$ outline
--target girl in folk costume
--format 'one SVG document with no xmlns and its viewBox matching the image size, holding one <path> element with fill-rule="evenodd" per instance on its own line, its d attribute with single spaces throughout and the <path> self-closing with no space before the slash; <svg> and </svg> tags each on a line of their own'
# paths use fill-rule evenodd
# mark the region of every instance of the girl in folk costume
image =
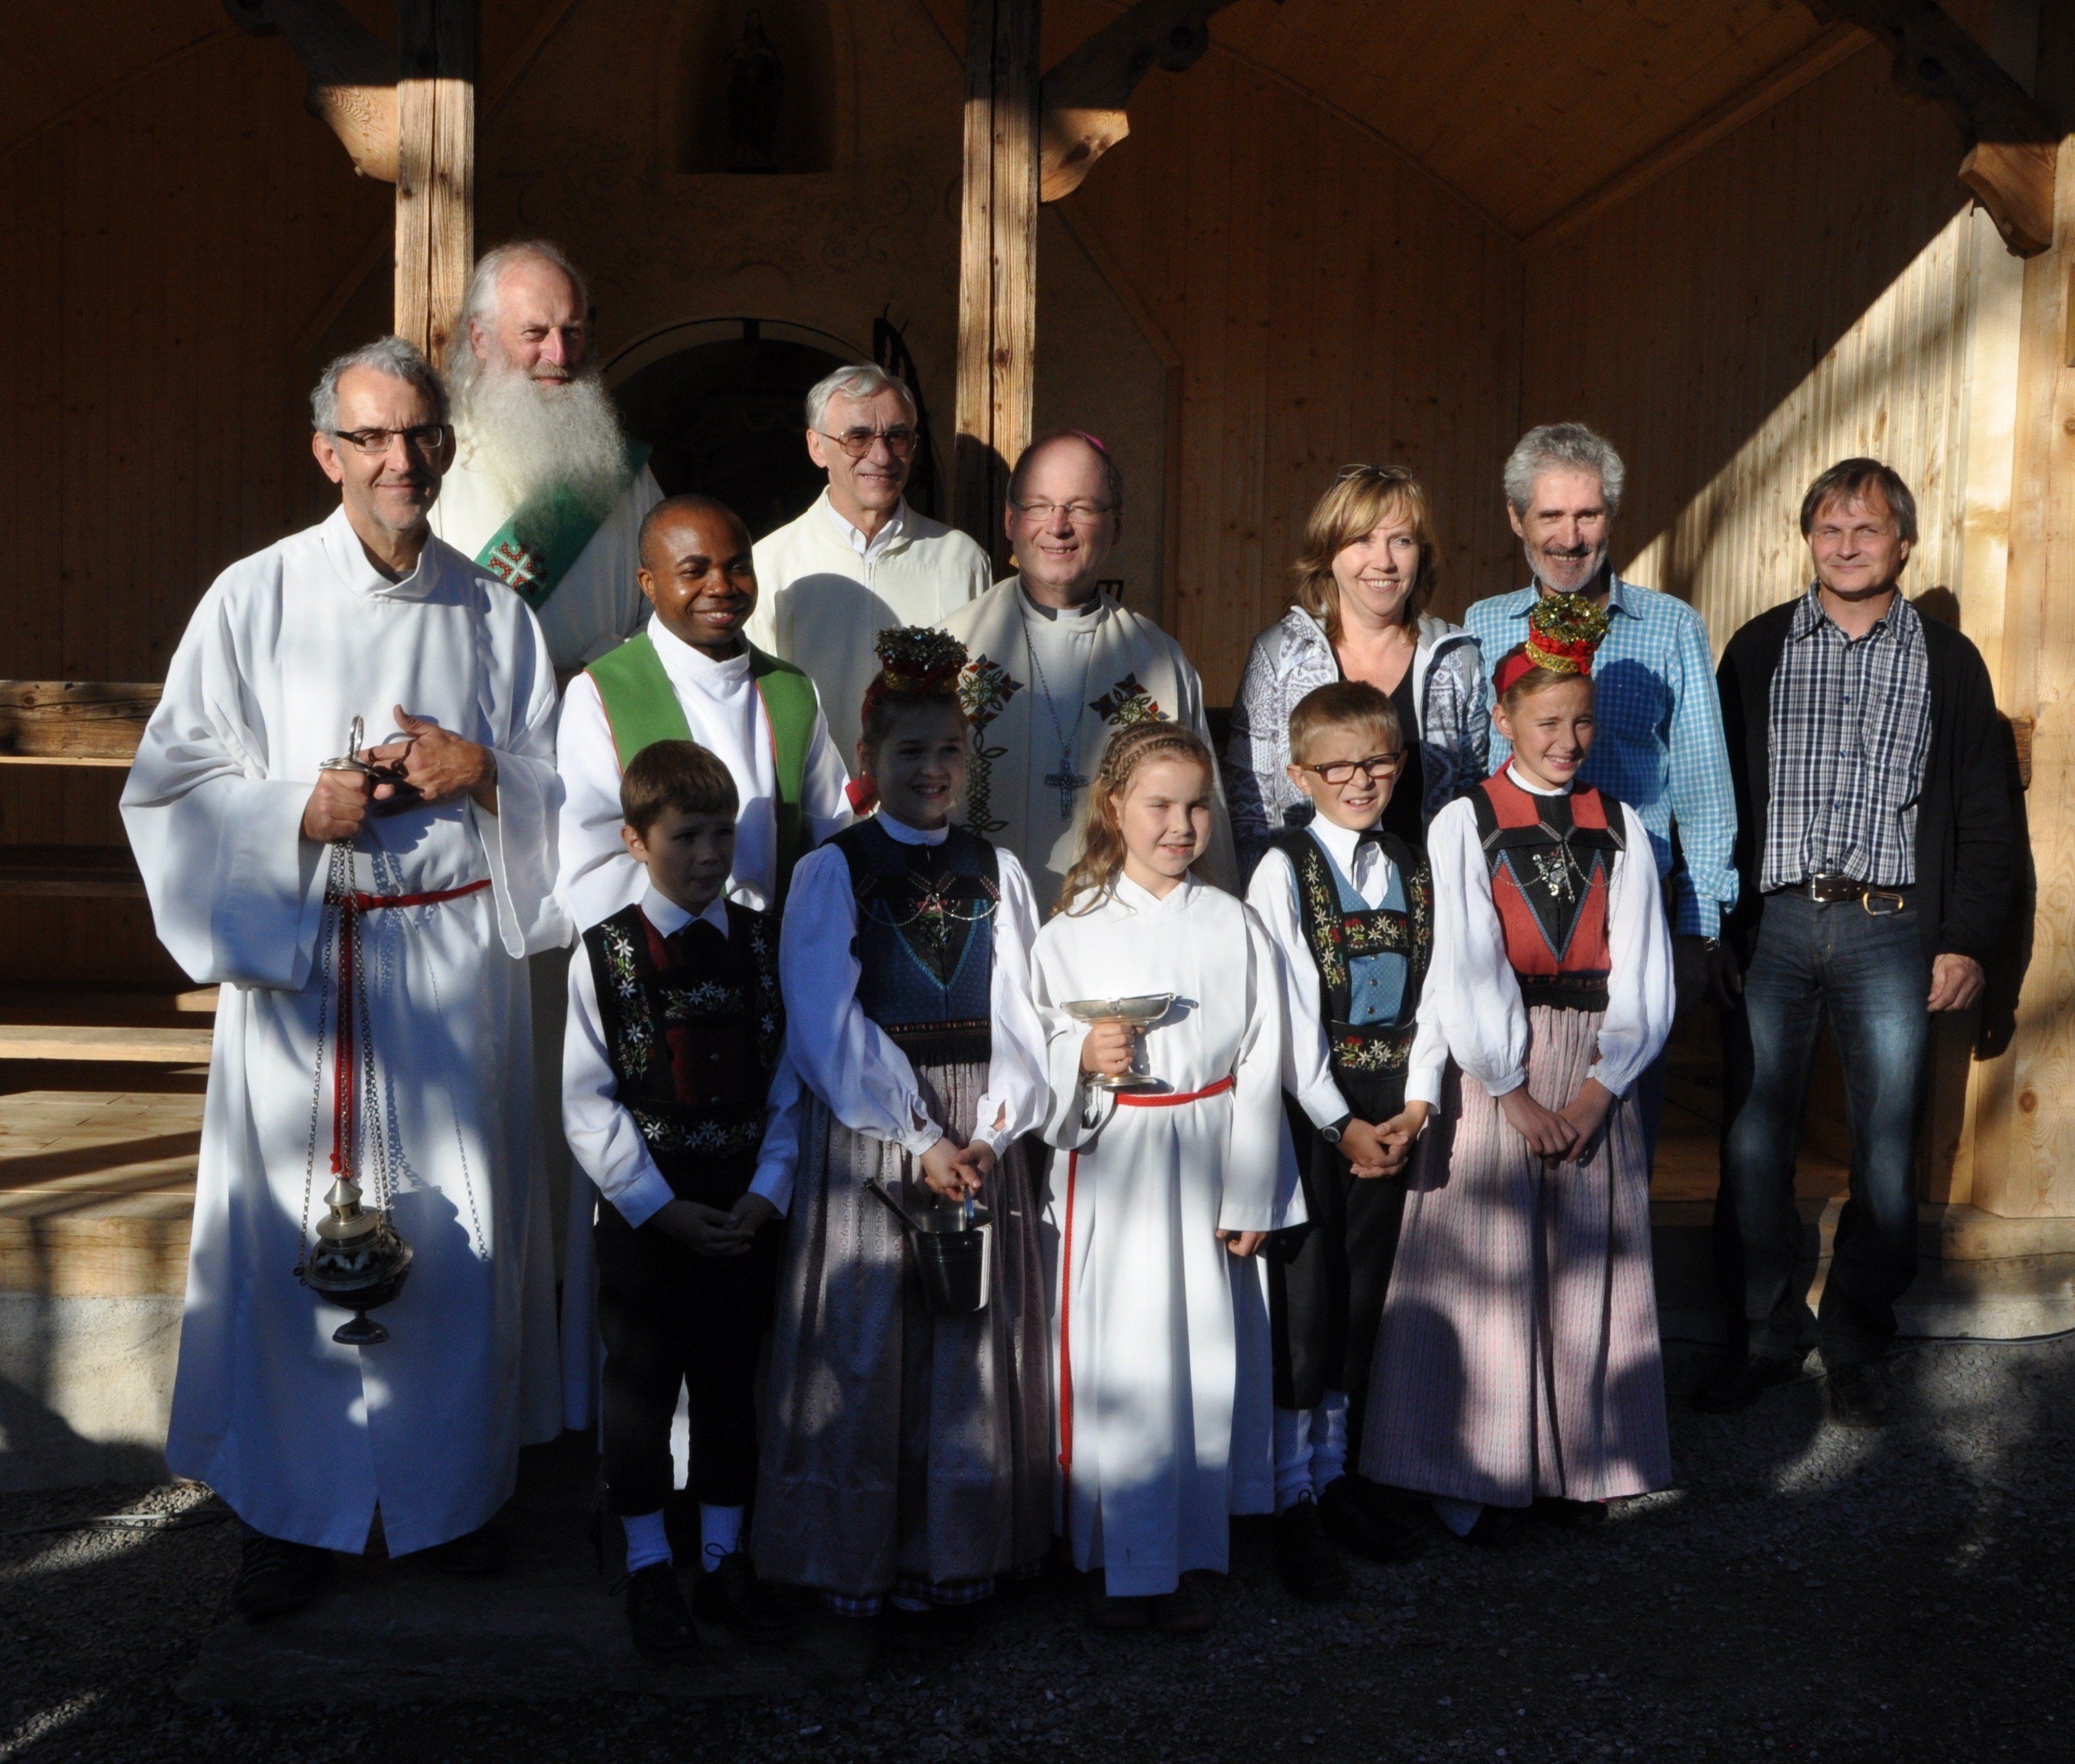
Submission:
<svg viewBox="0 0 2075 1764">
<path fill-rule="evenodd" d="M 1055 1348 L 1064 1526 L 1078 1567 L 1103 1571 L 1104 1594 L 1091 1613 L 1100 1626 L 1201 1629 L 1213 1610 L 1185 1571 L 1227 1567 L 1228 1514 L 1273 1505 L 1268 1434 L 1270 1367 L 1256 1251 L 1266 1232 L 1303 1217 L 1281 1104 L 1286 1031 L 1277 952 L 1250 909 L 1190 873 L 1212 835 L 1213 769 L 1209 749 L 1190 731 L 1161 721 L 1124 728 L 1111 739 L 1084 808 L 1079 854 L 1038 944 L 1034 975 L 1050 1044 L 1052 1110 L 1045 1135 L 1061 1151 L 1052 1168 L 1049 1215 L 1056 1236 Z M 1068 1008 L 1081 1001 L 1163 994 L 1174 1000 L 1144 1031 L 1145 1087 L 1112 1091 L 1091 1080 L 1133 1075 L 1133 1036 L 1120 1021 L 1088 1022 Z"/>
<path fill-rule="evenodd" d="M 1046 1106 L 1043 1029 L 1031 1000 L 1029 968 L 1037 911 L 1015 858 L 947 822 L 964 780 L 967 728 L 956 692 L 965 649 L 943 633 L 910 627 L 882 633 L 876 646 L 884 666 L 864 698 L 859 766 L 879 810 L 802 859 L 794 872 L 779 953 L 789 1054 L 808 1089 L 773 1340 L 754 1534 L 755 1557 L 765 1579 L 818 1588 L 839 1611 L 869 1616 L 886 1600 L 911 1613 L 985 1596 L 999 1576 L 1035 1567 L 1051 1535 L 1048 1366 L 1038 1211 L 1019 1138 L 1038 1125 Z M 931 1315 L 908 1272 L 903 1228 L 867 1184 L 876 1180 L 913 1214 L 980 1197 L 992 1213 L 987 1302 L 970 1315 Z"/>
<path fill-rule="evenodd" d="M 1374 1480 L 1431 1496 L 1442 1519 L 1460 1534 L 1485 1535 L 1497 1522 L 1483 1509 L 1528 1509 L 1574 1523 L 1602 1517 L 1605 1501 L 1665 1486 L 1671 1476 L 1652 1269 L 1647 1158 L 1634 1085 L 1667 1039 L 1674 1007 L 1670 946 L 1647 835 L 1634 810 L 1573 782 L 1593 739 L 1591 659 L 1606 621 L 1582 596 L 1546 597 L 1530 614 L 1530 637 L 1496 669 L 1496 726 L 1514 745 L 1507 768 L 1436 815 L 1428 833 L 1437 921 L 1420 1015 L 1443 1029 L 1451 1056 L 1440 1125 L 1419 1148 L 1375 1359 L 1361 1464 Z"/>
</svg>

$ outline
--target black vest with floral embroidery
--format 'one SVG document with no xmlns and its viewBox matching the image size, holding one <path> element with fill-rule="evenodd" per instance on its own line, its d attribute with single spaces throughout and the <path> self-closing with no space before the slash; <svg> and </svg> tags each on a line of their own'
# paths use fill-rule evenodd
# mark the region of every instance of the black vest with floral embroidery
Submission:
<svg viewBox="0 0 2075 1764">
<path fill-rule="evenodd" d="M 679 1198 L 727 1207 L 745 1191 L 754 1174 L 769 1085 L 782 1048 L 785 1021 L 777 973 L 777 919 L 731 901 L 726 905 L 728 937 L 705 959 L 681 959 L 672 945 L 686 942 L 698 921 L 676 939 L 665 939 L 635 905 L 615 913 L 584 934 L 609 1060 L 618 1083 L 617 1099 L 633 1117 L 660 1170 Z"/>
</svg>

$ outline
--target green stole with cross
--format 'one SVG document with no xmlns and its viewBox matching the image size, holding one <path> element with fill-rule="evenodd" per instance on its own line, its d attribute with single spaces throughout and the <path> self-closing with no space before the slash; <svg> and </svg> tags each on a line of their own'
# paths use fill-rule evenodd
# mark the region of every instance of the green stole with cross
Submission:
<svg viewBox="0 0 2075 1764">
<path fill-rule="evenodd" d="M 598 508 L 580 503 L 565 487 L 557 487 L 524 503 L 485 543 L 475 564 L 516 591 L 536 613 L 582 553 L 619 499 Z M 646 443 L 630 443 L 627 451 L 627 482 L 631 484 L 645 466 L 652 449 Z"/>
</svg>

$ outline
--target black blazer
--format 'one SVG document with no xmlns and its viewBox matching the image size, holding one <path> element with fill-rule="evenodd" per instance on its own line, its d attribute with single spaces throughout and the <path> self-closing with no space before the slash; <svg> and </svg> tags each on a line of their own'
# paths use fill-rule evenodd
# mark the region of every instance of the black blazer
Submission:
<svg viewBox="0 0 2075 1764">
<path fill-rule="evenodd" d="M 1916 859 L 1918 915 L 1928 954 L 1957 952 L 1987 965 L 2008 911 L 2018 857 L 2002 736 L 1990 677 L 1978 652 L 1962 633 L 1936 619 L 1923 615 L 1932 725 L 1918 804 Z M 1762 905 L 1758 888 L 1768 819 L 1770 691 L 1799 599 L 1771 608 L 1746 623 L 1729 641 L 1717 676 L 1739 824 L 1734 859 L 1742 884 L 1738 902 L 1725 929 L 1742 959 L 1749 962 Z"/>
</svg>

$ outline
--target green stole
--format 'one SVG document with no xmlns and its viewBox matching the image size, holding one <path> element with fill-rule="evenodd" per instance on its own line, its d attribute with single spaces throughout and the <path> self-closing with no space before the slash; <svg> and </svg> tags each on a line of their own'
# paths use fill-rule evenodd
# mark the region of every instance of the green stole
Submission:
<svg viewBox="0 0 2075 1764">
<path fill-rule="evenodd" d="M 537 613 L 590 542 L 614 504 L 598 511 L 579 504 L 566 490 L 559 487 L 519 507 L 486 542 L 475 563 L 514 590 Z M 627 458 L 629 482 L 638 478 L 652 451 L 647 444 L 636 442 L 628 445 Z"/>
<path fill-rule="evenodd" d="M 805 853 L 806 827 L 801 803 L 806 760 L 819 706 L 814 687 L 803 671 L 749 644 L 750 673 L 763 703 L 772 746 L 777 794 L 774 810 L 777 872 L 775 910 L 782 904 L 793 867 Z M 633 756 L 658 740 L 691 739 L 688 719 L 650 637 L 644 631 L 591 664 L 586 670 L 599 693 L 622 772 Z"/>
</svg>

